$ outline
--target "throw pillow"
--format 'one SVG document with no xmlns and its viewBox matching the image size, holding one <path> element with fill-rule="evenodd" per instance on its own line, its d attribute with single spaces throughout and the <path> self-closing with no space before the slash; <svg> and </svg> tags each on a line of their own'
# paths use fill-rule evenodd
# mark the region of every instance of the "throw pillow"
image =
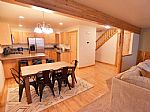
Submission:
<svg viewBox="0 0 150 112">
<path fill-rule="evenodd" d="M 143 69 L 140 70 L 142 76 L 150 78 L 150 72 Z"/>
</svg>

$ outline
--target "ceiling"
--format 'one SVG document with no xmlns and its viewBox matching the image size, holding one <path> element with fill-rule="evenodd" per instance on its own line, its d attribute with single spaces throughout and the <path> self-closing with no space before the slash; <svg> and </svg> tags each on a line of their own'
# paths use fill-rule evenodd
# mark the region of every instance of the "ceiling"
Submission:
<svg viewBox="0 0 150 112">
<path fill-rule="evenodd" d="M 103 12 L 114 17 L 125 21 L 136 26 L 143 28 L 150 28 L 150 0 L 86 0 L 86 3 L 85 0 L 73 0 L 75 1 L 88 6 Z"/>
<path fill-rule="evenodd" d="M 20 21 L 23 26 L 23 28 L 27 28 L 34 29 L 34 28 L 37 24 L 38 23 L 42 23 L 43 19 L 43 13 L 41 11 L 26 7 L 21 6 L 8 3 L 7 3 L 0 1 L 0 21 L 6 22 L 10 24 L 11 28 L 18 28 L 18 23 L 19 25 Z M 80 25 L 84 25 L 97 27 L 99 29 L 104 29 L 104 27 L 95 23 L 90 22 L 77 19 L 61 15 L 56 12 L 52 13 L 44 13 L 44 21 L 48 24 L 50 24 L 52 28 L 56 31 L 56 29 L 58 30 L 62 30 L 66 28 L 75 26 Z M 24 16 L 24 19 L 19 20 L 18 16 Z M 63 22 L 63 26 L 59 25 L 60 22 Z"/>
</svg>

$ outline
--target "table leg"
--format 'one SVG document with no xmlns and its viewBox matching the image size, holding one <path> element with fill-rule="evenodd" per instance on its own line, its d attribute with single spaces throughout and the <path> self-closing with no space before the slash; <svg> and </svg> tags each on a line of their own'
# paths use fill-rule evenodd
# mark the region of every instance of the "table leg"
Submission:
<svg viewBox="0 0 150 112">
<path fill-rule="evenodd" d="M 25 79 L 25 90 L 28 104 L 32 103 L 31 93 L 30 92 L 30 88 L 29 77 L 25 77 L 24 81 Z"/>
<path fill-rule="evenodd" d="M 75 84 L 75 72 L 73 72 L 72 75 L 72 88 L 74 88 Z"/>
</svg>

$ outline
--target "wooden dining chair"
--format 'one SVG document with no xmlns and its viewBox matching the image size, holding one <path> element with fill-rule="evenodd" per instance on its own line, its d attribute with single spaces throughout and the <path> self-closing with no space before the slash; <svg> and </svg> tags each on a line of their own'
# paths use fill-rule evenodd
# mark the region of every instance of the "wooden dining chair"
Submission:
<svg viewBox="0 0 150 112">
<path fill-rule="evenodd" d="M 19 75 L 18 71 L 13 68 L 9 69 L 11 70 L 11 73 L 16 82 L 19 86 L 19 103 L 21 101 L 23 90 L 25 87 L 25 82 L 22 76 L 20 75 Z M 38 93 L 38 88 L 35 80 L 29 80 L 30 85 L 32 85 L 35 89 L 37 95 Z"/>
<path fill-rule="evenodd" d="M 53 71 L 51 70 L 44 70 L 46 71 L 42 71 L 42 76 L 43 74 L 42 78 L 41 75 L 39 78 L 37 73 L 37 83 L 39 88 L 40 98 L 40 103 L 42 98 L 44 88 L 45 86 L 49 86 L 52 92 L 53 96 L 55 96 L 53 88 L 54 88 L 54 87 L 50 78 L 51 75 Z M 41 74 L 41 73 L 40 72 L 40 74 Z"/>
</svg>

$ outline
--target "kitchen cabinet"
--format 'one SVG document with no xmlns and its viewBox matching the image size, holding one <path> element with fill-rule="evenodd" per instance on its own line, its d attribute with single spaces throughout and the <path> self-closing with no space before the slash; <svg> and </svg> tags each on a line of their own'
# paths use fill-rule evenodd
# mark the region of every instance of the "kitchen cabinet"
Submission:
<svg viewBox="0 0 150 112">
<path fill-rule="evenodd" d="M 48 49 L 44 51 L 46 52 L 45 53 L 47 57 L 55 61 L 56 63 L 57 59 L 57 53 L 52 49 Z"/>
<path fill-rule="evenodd" d="M 53 34 L 40 34 L 32 32 L 21 32 L 13 31 L 12 33 L 13 39 L 13 43 L 16 44 L 23 44 L 28 43 L 27 38 L 30 37 L 44 38 L 45 42 L 45 44 L 55 43 L 59 43 L 59 34 L 51 33 Z"/>
<path fill-rule="evenodd" d="M 61 42 L 59 43 L 64 44 L 69 44 L 70 43 L 70 39 L 68 37 L 68 33 L 66 32 L 64 32 L 60 34 Z"/>
<path fill-rule="evenodd" d="M 22 36 L 22 32 L 12 32 L 13 42 L 14 43 L 16 44 L 21 43 L 21 42 L 22 38 L 21 40 Z"/>
<path fill-rule="evenodd" d="M 3 45 L 11 45 L 12 44 L 11 39 L 11 34 L 9 24 L 5 23 L 0 23 L 0 44 Z"/>
<path fill-rule="evenodd" d="M 55 43 L 59 43 L 59 34 L 51 33 L 53 34 L 45 34 L 44 36 L 45 40 L 45 44 Z"/>
<path fill-rule="evenodd" d="M 34 33 L 32 32 L 18 32 L 14 31 L 12 32 L 13 42 L 15 44 L 24 44 L 28 43 L 27 38 L 30 37 L 34 37 Z"/>
<path fill-rule="evenodd" d="M 64 61 L 70 63 L 71 62 L 70 59 L 70 52 L 65 52 L 61 53 L 61 61 Z"/>
</svg>

